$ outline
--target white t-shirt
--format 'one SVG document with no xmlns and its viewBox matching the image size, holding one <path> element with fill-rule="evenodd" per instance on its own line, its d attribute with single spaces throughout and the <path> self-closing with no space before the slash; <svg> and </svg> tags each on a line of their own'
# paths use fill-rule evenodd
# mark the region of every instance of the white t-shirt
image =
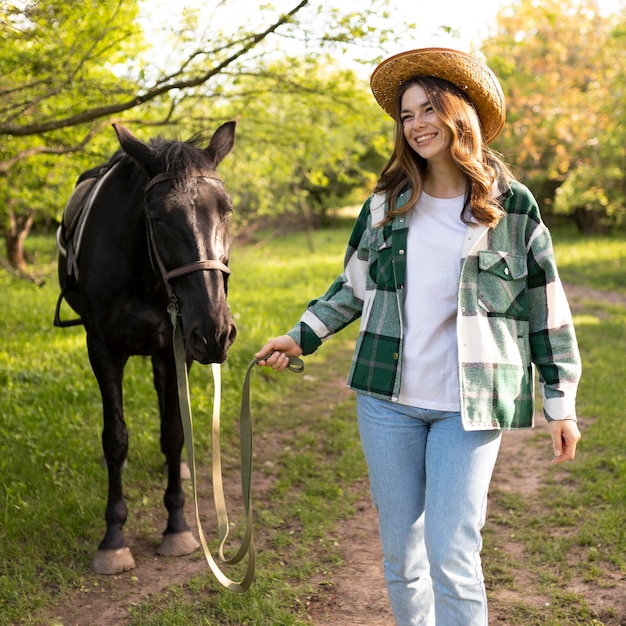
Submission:
<svg viewBox="0 0 626 626">
<path fill-rule="evenodd" d="M 460 411 L 456 325 L 457 301 L 461 264 L 461 253 L 467 226 L 460 218 L 464 202 L 463 196 L 451 199 L 441 199 L 422 194 L 410 217 L 406 255 L 406 269 L 402 374 L 399 403 L 432 410 Z"/>
</svg>

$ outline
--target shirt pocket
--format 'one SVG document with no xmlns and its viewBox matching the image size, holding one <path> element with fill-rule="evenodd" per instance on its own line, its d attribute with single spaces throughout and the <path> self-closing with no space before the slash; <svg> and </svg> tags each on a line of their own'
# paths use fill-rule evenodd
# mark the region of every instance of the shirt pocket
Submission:
<svg viewBox="0 0 626 626">
<path fill-rule="evenodd" d="M 496 251 L 478 251 L 479 261 L 477 287 L 479 305 L 489 313 L 510 316 L 519 319 L 527 319 L 528 315 L 527 290 L 527 277 L 528 273 L 526 256 L 513 255 L 506 252 Z"/>
<path fill-rule="evenodd" d="M 391 236 L 376 246 L 376 254 L 373 262 L 370 267 L 370 276 L 378 288 L 388 288 L 393 287 L 394 283 L 393 258 L 393 253 Z"/>
</svg>

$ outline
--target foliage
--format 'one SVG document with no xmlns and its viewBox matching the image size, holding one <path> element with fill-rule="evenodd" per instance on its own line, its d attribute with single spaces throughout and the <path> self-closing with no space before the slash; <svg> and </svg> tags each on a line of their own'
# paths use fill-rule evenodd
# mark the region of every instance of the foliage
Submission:
<svg viewBox="0 0 626 626">
<path fill-rule="evenodd" d="M 263 70 L 270 84 L 257 93 L 259 78 L 255 75 L 241 77 L 237 82 L 238 93 L 231 96 L 228 106 L 239 120 L 237 146 L 234 157 L 223 164 L 222 170 L 230 185 L 236 209 L 235 217 L 238 230 L 249 229 L 252 220 L 257 224 L 278 223 L 285 225 L 285 219 L 292 218 L 309 226 L 326 222 L 329 211 L 338 206 L 362 202 L 373 186 L 375 173 L 380 169 L 390 149 L 391 121 L 383 118 L 363 82 L 350 70 L 339 70 L 334 65 L 304 58 L 288 58 L 273 63 Z M 196 106 L 193 110 L 196 114 L 202 110 Z"/>
<path fill-rule="evenodd" d="M 0 135 L 4 137 L 0 154 L 0 173 L 7 175 L 13 167 L 26 159 L 41 155 L 62 155 L 82 150 L 106 123 L 99 122 L 90 127 L 88 111 L 98 110 L 106 100 L 122 97 L 137 86 L 132 80 L 120 76 L 114 69 L 128 58 L 138 55 L 142 48 L 142 34 L 136 25 L 137 1 L 121 2 L 117 0 L 91 0 L 85 5 L 77 5 L 57 0 L 4 4 L 5 10 L 2 21 L 0 59 Z M 41 187 L 46 179 L 41 170 L 23 168 L 11 182 L 19 190 L 18 180 Z M 54 162 L 47 161 L 45 170 Z"/>
<path fill-rule="evenodd" d="M 499 12 L 496 32 L 483 42 L 482 50 L 489 64 L 501 79 L 507 100 L 507 125 L 495 145 L 523 172 L 524 178 L 547 210 L 574 216 L 580 229 L 587 232 L 621 224 L 626 213 L 624 167 L 626 160 L 626 103 L 625 91 L 626 49 L 624 42 L 626 23 L 624 15 L 601 16 L 592 0 L 549 0 L 539 3 L 532 0 L 519 0 Z"/>
<path fill-rule="evenodd" d="M 325 220 L 328 207 L 345 202 L 359 202 L 389 151 L 389 123 L 372 102 L 364 81 L 345 69 L 345 60 L 373 63 L 383 44 L 406 41 L 406 33 L 394 25 L 384 0 L 339 7 L 320 0 L 293 0 L 289 12 L 264 3 L 251 15 L 242 15 L 235 0 L 216 3 L 210 14 L 199 9 L 182 10 L 180 22 L 162 24 L 157 10 L 150 20 L 143 0 L 91 0 L 79 5 L 58 0 L 2 2 L 0 12 L 0 219 L 10 265 L 26 272 L 23 242 L 33 224 L 48 225 L 58 219 L 78 173 L 103 161 L 117 146 L 109 122 L 123 121 L 145 139 L 158 134 L 185 139 L 194 134 L 212 131 L 222 120 L 239 119 L 237 150 L 223 167 L 232 181 L 239 227 L 247 229 L 254 218 L 299 216 L 308 223 Z M 546 210 L 574 216 L 581 230 L 603 230 L 624 224 L 626 143 L 624 15 L 600 17 L 592 0 L 519 0 L 501 10 L 497 29 L 481 49 L 502 80 L 509 104 L 508 123 L 494 146 L 516 164 Z M 158 30 L 160 45 L 147 40 Z"/>
<path fill-rule="evenodd" d="M 0 220 L 11 265 L 24 272 L 23 241 L 37 215 L 43 220 L 57 217 L 62 213 L 63 200 L 75 179 L 68 164 L 57 159 L 61 155 L 81 151 L 104 125 L 101 121 L 91 126 L 80 124 L 80 115 L 86 110 L 98 108 L 105 99 L 118 97 L 133 84 L 113 73 L 114 65 L 140 52 L 141 36 L 135 22 L 137 7 L 135 1 L 95 0 L 79 5 L 56 0 L 44 2 L 3 3 L 0 37 L 0 133 L 3 137 L 0 153 Z M 74 118 L 73 125 L 61 122 Z"/>
<path fill-rule="evenodd" d="M 25 2 L 18 7 L 14 4 L 9 5 L 4 16 L 2 34 L 3 49 L 0 57 L 3 103 L 0 112 L 0 129 L 4 136 L 21 136 L 32 135 L 69 126 L 63 122 L 80 111 L 100 105 L 103 99 L 118 96 L 133 86 L 116 75 L 112 68 L 140 51 L 141 33 L 136 25 L 137 9 L 136 0 L 124 3 L 113 0 L 91 0 L 81 7 L 56 0 L 45 2 Z M 100 89 L 100 94 L 94 90 L 95 85 Z"/>
<path fill-rule="evenodd" d="M 79 5 L 56 0 L 3 3 L 0 60 L 0 136 L 4 136 L 0 159 L 0 215 L 10 264 L 23 271 L 25 266 L 21 246 L 35 214 L 46 219 L 59 217 L 59 197 L 67 199 L 76 176 L 87 160 L 82 153 L 89 145 L 100 157 L 90 165 L 100 162 L 105 146 L 114 147 L 110 131 L 95 146 L 92 142 L 105 128 L 122 117 L 127 124 L 168 126 L 164 134 L 171 136 L 177 131 L 185 138 L 202 128 L 213 130 L 218 123 L 234 115 L 225 102 L 243 96 L 237 85 L 241 77 L 256 76 L 255 88 L 247 93 L 250 99 L 267 93 L 278 82 L 264 69 L 270 60 L 284 57 L 283 42 L 301 42 L 306 58 L 314 60 L 322 54 L 347 50 L 354 41 L 379 43 L 388 37 L 390 31 L 383 21 L 389 17 L 384 8 L 387 0 L 375 0 L 364 10 L 339 9 L 324 3 L 293 0 L 291 11 L 281 12 L 270 5 L 261 5 L 253 23 L 234 11 L 235 1 L 219 2 L 207 24 L 197 11 L 186 11 L 181 25 L 166 24 L 164 29 L 171 55 L 163 57 L 163 45 L 156 49 L 145 42 L 139 10 L 148 10 L 136 0 L 92 0 Z M 194 124 L 194 105 L 201 104 L 203 127 Z M 76 155 L 73 162 L 58 160 L 58 155 Z M 375 27 L 367 22 L 371 14 L 380 18 Z"/>
<path fill-rule="evenodd" d="M 573 215 L 576 222 L 581 231 L 586 233 L 609 232 L 613 229 L 623 227 L 626 223 L 626 211 L 625 207 L 626 189 L 624 170 L 615 162 L 607 162 L 604 166 L 600 164 L 580 164 L 568 174 L 563 184 L 556 191 L 556 196 L 554 208 L 556 214 Z"/>
</svg>

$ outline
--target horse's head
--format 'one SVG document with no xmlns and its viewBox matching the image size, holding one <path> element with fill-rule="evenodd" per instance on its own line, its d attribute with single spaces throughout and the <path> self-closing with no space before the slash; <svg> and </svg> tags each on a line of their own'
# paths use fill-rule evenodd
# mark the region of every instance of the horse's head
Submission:
<svg viewBox="0 0 626 626">
<path fill-rule="evenodd" d="M 234 145 L 235 122 L 227 122 L 215 132 L 207 148 L 203 150 L 188 143 L 158 141 L 148 144 L 137 139 L 124 126 L 114 125 L 121 147 L 146 170 L 149 180 L 145 189 L 146 221 L 153 262 L 158 267 L 171 299 L 175 300 L 179 308 L 186 349 L 189 356 L 202 363 L 224 362 L 229 347 L 235 339 L 236 327 L 226 300 L 227 290 L 229 249 L 228 220 L 232 207 L 230 198 L 214 170 Z"/>
</svg>

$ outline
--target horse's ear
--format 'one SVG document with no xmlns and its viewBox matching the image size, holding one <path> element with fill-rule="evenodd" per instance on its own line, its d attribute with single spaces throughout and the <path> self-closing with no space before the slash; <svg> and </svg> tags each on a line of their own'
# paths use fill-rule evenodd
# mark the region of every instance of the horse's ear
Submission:
<svg viewBox="0 0 626 626">
<path fill-rule="evenodd" d="M 230 152 L 234 145 L 236 121 L 230 121 L 225 123 L 216 130 L 211 139 L 209 145 L 205 150 L 211 157 L 215 161 L 213 167 L 217 167 L 224 157 Z"/>
<path fill-rule="evenodd" d="M 122 125 L 113 123 L 113 127 L 117 135 L 119 143 L 125 152 L 139 162 L 150 174 L 155 175 L 157 168 L 156 155 L 155 151 L 151 147 L 134 136 L 127 128 Z"/>
</svg>

